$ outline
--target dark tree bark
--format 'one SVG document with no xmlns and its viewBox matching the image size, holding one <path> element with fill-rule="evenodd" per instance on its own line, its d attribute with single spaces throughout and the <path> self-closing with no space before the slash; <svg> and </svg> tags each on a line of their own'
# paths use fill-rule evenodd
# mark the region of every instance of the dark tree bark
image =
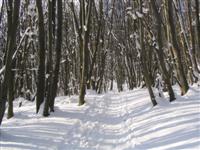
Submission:
<svg viewBox="0 0 200 150">
<path fill-rule="evenodd" d="M 153 107 L 154 106 L 158 105 L 157 104 L 154 93 L 153 92 L 151 85 L 152 85 L 151 82 L 150 76 L 148 72 L 147 65 L 145 59 L 146 61 L 145 54 L 146 56 L 145 51 L 143 44 L 143 41 L 141 44 L 141 56 L 140 61 L 141 59 L 141 65 L 144 78 L 144 82 L 146 83 L 146 86 L 148 90 Z M 142 38 L 141 41 L 143 38 L 143 36 L 140 37 Z"/>
<path fill-rule="evenodd" d="M 14 74 L 12 70 L 11 71 L 10 75 L 9 79 L 10 77 L 10 81 L 9 83 L 10 85 L 7 90 L 8 94 L 7 92 L 8 100 L 8 112 L 7 117 L 8 119 L 12 117 L 13 117 L 14 114 L 13 109 L 13 101 L 14 97 L 13 92 L 13 85 L 14 79 L 13 81 L 14 75 Z M 8 25 L 7 36 L 8 34 L 7 39 L 6 52 L 8 52 L 9 44 L 10 36 L 13 36 L 10 34 L 12 34 L 13 18 L 13 0 L 9 0 L 6 2 L 8 2 L 7 17 Z M 13 66 L 13 62 L 12 61 L 11 68 L 12 69 L 14 65 Z M 6 54 L 5 56 L 5 61 L 6 59 Z"/>
<path fill-rule="evenodd" d="M 11 66 L 11 71 L 10 78 L 9 83 L 10 81 L 8 88 L 8 108 L 7 119 L 9 119 L 13 117 L 14 116 L 13 107 L 14 93 L 15 93 L 14 90 L 14 78 L 15 74 L 13 70 L 12 72 L 12 68 L 16 67 L 15 66 L 15 60 L 13 60 Z"/>
<path fill-rule="evenodd" d="M 2 18 L 4 14 L 4 0 L 2 2 L 0 13 L 0 23 L 1 25 Z"/>
<path fill-rule="evenodd" d="M 198 45 L 197 43 L 197 49 L 198 47 L 197 53 L 199 56 L 200 58 L 200 19 L 199 14 L 200 12 L 199 7 L 200 3 L 199 0 L 195 0 L 196 10 L 196 20 L 197 34 L 197 39 L 198 37 L 197 41 Z"/>
<path fill-rule="evenodd" d="M 57 3 L 57 31 L 56 38 L 57 36 L 56 43 L 56 63 L 54 69 L 53 76 L 52 80 L 53 79 L 51 83 L 52 84 L 51 87 L 51 93 L 52 95 L 50 99 L 50 111 L 54 112 L 54 104 L 57 91 L 57 86 L 58 88 L 57 82 L 58 84 L 58 79 L 60 67 L 61 54 L 62 44 L 62 29 L 63 17 L 62 0 L 58 0 Z"/>
<path fill-rule="evenodd" d="M 87 70 L 87 60 L 86 55 L 88 52 L 88 45 L 90 29 L 91 19 L 91 13 L 93 0 L 91 0 L 88 2 L 88 6 L 86 10 L 85 4 L 86 6 L 86 2 L 87 1 L 83 0 L 81 2 L 80 0 L 81 14 L 80 18 L 81 20 L 81 26 L 82 30 L 81 34 L 81 38 L 80 42 L 82 42 L 80 51 L 81 51 L 80 57 L 81 57 L 81 72 L 80 86 L 79 101 L 79 105 L 83 105 L 85 103 L 85 99 L 86 88 Z"/>
<path fill-rule="evenodd" d="M 144 80 L 148 89 L 151 100 L 153 106 L 156 106 L 157 104 L 153 91 L 151 85 L 152 85 L 149 73 L 147 68 L 146 59 L 146 54 L 145 50 L 146 51 L 144 43 L 144 29 L 143 29 L 141 21 L 139 21 L 139 25 L 140 39 L 140 43 L 141 49 L 140 47 L 141 54 L 140 59 L 143 72 L 144 78 Z M 140 10 L 142 13 L 142 0 L 140 0 L 140 6 L 141 4 Z"/>
<path fill-rule="evenodd" d="M 97 9 L 95 12 L 96 12 L 97 19 L 96 17 L 98 24 L 97 33 L 95 41 L 95 48 L 92 59 L 91 60 L 91 64 L 89 68 L 90 68 L 87 75 L 87 88 L 90 89 L 91 85 L 91 84 L 93 81 L 91 80 L 92 74 L 94 70 L 95 62 L 96 64 L 97 51 L 99 50 L 100 40 L 102 32 L 103 24 L 103 1 L 101 0 L 99 0 L 99 13 L 97 13 Z M 95 4 L 94 3 L 95 10 L 96 8 Z"/>
<path fill-rule="evenodd" d="M 39 63 L 37 79 L 37 84 L 36 101 L 36 112 L 37 114 L 40 108 L 40 105 L 43 103 L 45 95 L 45 37 L 44 20 L 42 4 L 42 1 L 40 0 L 36 0 L 36 4 L 38 13 L 38 17 L 39 31 L 39 54 L 38 52 L 39 59 Z"/>
<path fill-rule="evenodd" d="M 46 93 L 47 91 L 46 96 L 45 103 L 44 107 L 43 116 L 48 116 L 49 114 L 49 109 L 51 94 L 51 84 L 53 68 L 52 65 L 53 65 L 52 60 L 53 62 L 52 58 L 53 36 L 53 24 L 52 26 L 53 18 L 53 4 L 51 0 L 48 0 L 48 50 L 47 67 L 47 71 L 48 77 L 46 83 Z"/>
<path fill-rule="evenodd" d="M 188 3 L 188 14 L 189 20 L 190 32 L 192 44 L 191 53 L 192 57 L 191 55 L 192 59 L 193 69 L 196 73 L 200 73 L 200 69 L 199 71 L 196 57 L 197 52 L 196 54 L 196 47 L 195 32 L 195 28 L 193 26 L 192 21 L 193 23 L 192 16 L 192 10 L 191 1 L 186 2 Z M 197 23 L 198 25 L 198 20 L 196 21 Z M 198 30 L 200 30 L 199 28 Z"/>
<path fill-rule="evenodd" d="M 183 95 L 186 94 L 189 88 L 189 87 L 184 71 L 183 65 L 181 59 L 181 51 L 180 47 L 178 43 L 177 36 L 176 38 L 177 34 L 176 27 L 174 19 L 174 15 L 173 0 L 169 0 L 167 1 L 168 3 L 168 12 L 169 24 L 172 38 L 172 42 L 174 49 L 173 47 L 173 52 L 175 56 L 175 59 L 177 67 L 177 72 L 180 82 L 181 88 L 180 86 L 181 90 L 181 94 Z"/>
<path fill-rule="evenodd" d="M 12 24 L 7 27 L 10 27 L 10 31 L 8 37 L 8 43 L 5 67 L 4 79 L 2 84 L 0 100 L 0 126 L 2 122 L 2 121 L 5 111 L 6 107 L 7 95 L 8 91 L 7 90 L 13 85 L 10 85 L 11 76 L 12 66 L 12 58 L 14 53 L 14 49 L 16 45 L 16 37 L 17 29 L 19 21 L 19 16 L 20 4 L 20 0 L 16 0 L 14 1 L 13 10 L 13 17 L 10 23 Z M 12 113 L 11 116 L 13 115 Z M 12 36 L 11 34 L 12 32 Z"/>
<path fill-rule="evenodd" d="M 156 20 L 157 37 L 159 49 L 157 50 L 156 50 L 160 64 L 160 65 L 164 79 L 165 82 L 167 86 L 169 94 L 170 100 L 170 102 L 175 100 L 175 97 L 174 92 L 172 88 L 172 86 L 170 82 L 170 76 L 168 72 L 164 61 L 163 43 L 162 26 L 162 19 L 157 7 L 156 4 L 155 0 L 151 0 L 152 8 L 153 8 Z"/>
</svg>

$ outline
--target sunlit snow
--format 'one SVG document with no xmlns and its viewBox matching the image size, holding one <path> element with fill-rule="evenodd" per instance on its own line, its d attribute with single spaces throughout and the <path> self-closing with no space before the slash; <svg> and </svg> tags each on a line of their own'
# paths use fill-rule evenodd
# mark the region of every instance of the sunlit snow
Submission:
<svg viewBox="0 0 200 150">
<path fill-rule="evenodd" d="M 153 108 L 152 108 L 147 90 L 145 89 L 136 89 L 132 91 L 127 91 L 119 93 L 117 91 L 109 92 L 106 94 L 97 95 L 94 91 L 87 91 L 86 99 L 87 103 L 83 106 L 78 106 L 78 96 L 66 97 L 58 97 L 56 100 L 55 113 L 53 113 L 47 118 L 35 114 L 35 104 L 20 98 L 15 101 L 15 117 L 9 120 L 4 119 L 1 130 L 1 136 L 0 144 L 1 150 L 65 150 L 143 150 L 150 149 L 169 150 L 186 149 L 195 150 L 200 149 L 200 87 L 195 86 L 191 87 L 188 93 L 182 97 L 178 94 L 176 102 L 170 103 L 168 102 L 166 93 L 164 93 L 166 98 L 167 99 L 157 98 L 159 105 Z M 179 89 L 174 87 L 175 91 L 179 94 Z M 22 107 L 18 108 L 20 102 L 22 102 Z"/>
</svg>

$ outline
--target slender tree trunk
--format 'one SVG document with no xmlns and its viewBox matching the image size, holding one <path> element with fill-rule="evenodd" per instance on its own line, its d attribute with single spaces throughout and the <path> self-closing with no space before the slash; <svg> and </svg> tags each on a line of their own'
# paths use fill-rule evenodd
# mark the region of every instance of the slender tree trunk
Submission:
<svg viewBox="0 0 200 150">
<path fill-rule="evenodd" d="M 140 47 L 141 54 L 140 58 L 141 64 L 143 71 L 144 78 L 146 85 L 148 89 L 151 100 L 153 106 L 156 106 L 157 104 L 153 91 L 151 85 L 151 81 L 150 76 L 148 72 L 146 61 L 146 52 L 145 52 L 146 50 L 144 44 L 144 29 L 143 29 L 141 21 L 139 23 L 140 40 L 141 49 Z M 140 0 L 140 5 L 141 5 L 140 10 L 142 13 L 142 2 L 143 4 L 142 0 Z"/>
<path fill-rule="evenodd" d="M 45 37 L 44 20 L 42 4 L 42 1 L 40 0 L 36 0 L 36 3 L 38 15 L 39 31 L 39 63 L 37 79 L 37 84 L 36 101 L 36 112 L 37 114 L 40 108 L 40 105 L 43 103 L 45 95 Z"/>
<path fill-rule="evenodd" d="M 98 10 L 95 11 L 96 13 L 98 26 L 97 33 L 95 40 L 95 48 L 92 59 L 91 58 L 91 63 L 89 71 L 87 78 L 87 88 L 90 89 L 90 87 L 93 81 L 91 79 L 95 64 L 96 63 L 97 51 L 99 51 L 100 40 L 102 32 L 103 24 L 103 1 L 101 0 L 99 0 L 99 16 L 97 12 L 96 11 Z M 96 6 L 94 6 L 95 8 L 96 10 Z"/>
<path fill-rule="evenodd" d="M 12 68 L 13 69 L 15 65 L 14 66 L 14 62 L 12 62 L 12 65 L 10 66 L 12 66 L 11 71 L 9 84 L 10 84 L 8 88 L 8 108 L 7 119 L 9 119 L 13 117 L 14 116 L 13 107 L 14 93 L 14 85 L 15 79 L 14 81 L 15 77 L 14 79 L 15 74 L 13 70 L 12 72 Z"/>
<path fill-rule="evenodd" d="M 174 101 L 175 99 L 174 90 L 173 92 L 172 86 L 170 82 L 170 76 L 167 70 L 164 60 L 163 43 L 162 26 L 162 19 L 160 15 L 157 7 L 156 4 L 155 0 L 151 0 L 151 3 L 155 14 L 156 20 L 157 35 L 159 48 L 157 51 L 158 57 L 160 64 L 161 68 L 164 78 L 164 80 L 167 86 L 169 94 L 170 100 L 170 101 Z"/>
<path fill-rule="evenodd" d="M 48 116 L 49 114 L 49 109 L 51 94 L 51 87 L 52 71 L 53 71 L 52 64 L 52 54 L 53 38 L 53 24 L 52 26 L 53 18 L 53 5 L 51 0 L 48 0 L 48 53 L 47 68 L 48 79 L 47 80 L 46 87 L 47 91 L 45 103 L 44 107 L 43 116 Z"/>
<path fill-rule="evenodd" d="M 14 98 L 13 94 L 12 96 L 13 92 L 12 93 L 13 89 L 13 77 L 14 79 L 13 75 L 14 75 L 12 71 L 13 63 L 12 61 L 11 67 L 10 80 L 9 85 L 10 83 L 10 85 L 7 90 L 8 94 L 7 92 L 8 100 L 8 112 L 7 117 L 8 119 L 12 117 L 13 117 L 14 114 L 13 109 L 13 102 L 12 102 Z M 8 7 L 9 7 L 7 11 L 8 28 L 7 33 L 8 37 L 7 35 L 6 52 L 7 52 L 9 47 L 9 41 L 11 37 L 9 36 L 13 36 L 10 34 L 12 34 L 13 18 L 13 0 L 9 0 L 8 3 Z"/>
<path fill-rule="evenodd" d="M 198 54 L 197 52 L 199 58 L 200 56 L 200 20 L 199 13 L 200 15 L 199 7 L 200 3 L 199 0 L 195 0 L 196 10 L 196 20 L 197 34 L 197 39 L 198 37 L 197 41 L 198 45 L 197 43 L 197 50 Z"/>
<path fill-rule="evenodd" d="M 87 57 L 86 55 L 88 50 L 89 34 L 89 29 L 91 21 L 90 18 L 91 18 L 91 14 L 92 4 L 93 0 L 91 0 L 87 3 L 89 3 L 87 9 L 85 9 L 85 0 L 84 0 L 82 1 L 81 2 L 81 17 L 82 21 L 81 22 L 82 32 L 81 36 L 83 37 L 81 41 L 83 42 L 80 56 L 82 61 L 81 66 L 82 66 L 81 71 L 80 90 L 79 99 L 79 105 L 83 105 L 85 103 L 85 99 L 84 99 L 86 91 L 86 87 L 87 71 L 87 65 L 89 65 L 85 62 L 87 62 L 86 57 Z"/>
<path fill-rule="evenodd" d="M 193 68 L 195 72 L 200 73 L 200 69 L 199 71 L 198 66 L 196 56 L 196 47 L 195 32 L 195 28 L 193 26 L 192 21 L 193 23 L 192 16 L 192 10 L 191 1 L 186 2 L 188 3 L 188 14 L 189 20 L 190 32 L 192 44 L 191 53 Z"/>
<path fill-rule="evenodd" d="M 7 89 L 9 89 L 11 85 L 10 84 L 11 76 L 12 62 L 12 58 L 14 53 L 14 49 L 16 45 L 16 37 L 17 29 L 19 21 L 19 14 L 20 4 L 20 0 L 16 0 L 14 1 L 14 5 L 13 14 L 12 25 L 10 25 L 11 29 L 9 30 L 13 31 L 9 33 L 12 33 L 12 37 L 11 35 L 7 35 L 9 36 L 8 42 L 8 46 L 6 58 L 5 68 L 4 79 L 2 84 L 0 102 L 0 126 L 2 122 L 2 121 L 5 111 L 6 107 L 7 95 Z M 10 103 L 12 104 L 11 101 Z"/>
<path fill-rule="evenodd" d="M 173 50 L 175 57 L 176 64 L 177 66 L 177 73 L 180 80 L 181 88 L 180 86 L 181 90 L 181 94 L 183 95 L 186 94 L 189 88 L 189 87 L 184 71 L 183 65 L 181 59 L 181 50 L 179 46 L 178 41 L 176 36 L 177 36 L 176 28 L 174 18 L 174 17 L 173 0 L 168 0 L 168 12 L 169 22 L 172 39 L 173 46 L 174 46 Z"/>
<path fill-rule="evenodd" d="M 2 18 L 4 14 L 4 0 L 2 0 L 2 3 L 0 13 L 0 23 L 1 25 Z"/>
<path fill-rule="evenodd" d="M 82 44 L 81 42 L 80 57 L 80 66 L 81 66 L 80 70 L 81 74 L 80 83 L 80 88 L 79 101 L 79 105 L 83 105 L 85 102 L 84 98 L 85 96 L 85 85 L 86 81 L 85 66 L 85 55 L 86 51 L 85 46 L 86 42 L 85 44 L 86 39 L 85 41 L 85 35 L 87 31 L 87 28 L 85 32 L 84 26 L 85 27 L 86 27 L 85 20 L 86 16 L 85 18 L 85 0 L 82 0 L 80 3 L 80 16 L 81 22 L 80 20 L 82 30 L 81 37 L 82 37 L 81 40 Z"/>
<path fill-rule="evenodd" d="M 53 75 L 52 88 L 51 86 L 52 91 L 52 95 L 50 101 L 50 110 L 54 112 L 54 104 L 57 91 L 58 83 L 58 79 L 60 67 L 61 54 L 62 44 L 62 31 L 63 15 L 62 2 L 63 1 L 59 0 L 57 2 L 57 31 L 56 48 L 56 62 Z"/>
</svg>

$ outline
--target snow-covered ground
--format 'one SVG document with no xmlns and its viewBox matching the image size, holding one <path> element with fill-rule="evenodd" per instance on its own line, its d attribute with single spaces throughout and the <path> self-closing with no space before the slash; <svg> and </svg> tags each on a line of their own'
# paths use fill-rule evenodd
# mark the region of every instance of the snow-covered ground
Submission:
<svg viewBox="0 0 200 150">
<path fill-rule="evenodd" d="M 18 104 L 20 99 L 15 101 L 15 117 L 9 120 L 4 119 L 0 133 L 0 150 L 70 150 L 138 150 L 153 149 L 164 150 L 193 149 L 195 150 L 200 149 L 200 88 L 194 85 L 185 96 L 180 97 L 178 88 L 175 88 L 177 95 L 177 100 L 171 104 L 165 99 L 158 99 L 159 105 L 153 108 L 152 109 L 149 96 L 146 89 L 139 89 L 119 93 L 114 91 L 99 95 L 92 91 L 88 91 L 86 96 L 87 104 L 81 107 L 77 106 L 77 96 L 67 97 L 59 97 L 56 101 L 56 112 L 47 118 L 35 114 L 35 104 L 23 100 L 22 107 L 18 108 Z"/>
</svg>

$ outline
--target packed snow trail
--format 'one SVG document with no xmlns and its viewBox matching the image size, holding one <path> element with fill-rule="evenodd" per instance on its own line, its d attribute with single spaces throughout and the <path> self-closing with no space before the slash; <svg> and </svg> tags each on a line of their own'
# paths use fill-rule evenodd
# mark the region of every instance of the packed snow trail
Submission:
<svg viewBox="0 0 200 150">
<path fill-rule="evenodd" d="M 152 108 L 147 90 L 145 89 L 138 89 L 131 91 L 127 91 L 119 93 L 115 91 L 104 94 L 97 95 L 94 91 L 87 91 L 86 99 L 87 103 L 82 106 L 78 106 L 77 96 L 67 97 L 60 97 L 56 99 L 56 112 L 45 118 L 40 115 L 35 115 L 35 104 L 21 99 L 15 101 L 15 117 L 9 120 L 4 118 L 3 125 L 1 129 L 0 142 L 0 150 L 48 150 L 131 150 L 137 149 L 135 150 L 155 149 L 164 150 L 187 149 L 200 149 L 200 88 L 196 86 L 190 88 L 190 90 L 185 96 L 180 97 L 178 93 L 176 102 L 170 103 L 165 99 L 161 99 L 157 98 L 159 105 L 153 108 Z M 23 100 L 22 107 L 18 108 L 18 103 Z M 176 92 L 177 94 L 179 90 L 175 87 Z M 165 97 L 167 97 L 167 93 L 165 93 Z"/>
</svg>

